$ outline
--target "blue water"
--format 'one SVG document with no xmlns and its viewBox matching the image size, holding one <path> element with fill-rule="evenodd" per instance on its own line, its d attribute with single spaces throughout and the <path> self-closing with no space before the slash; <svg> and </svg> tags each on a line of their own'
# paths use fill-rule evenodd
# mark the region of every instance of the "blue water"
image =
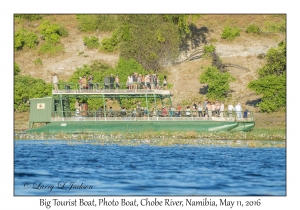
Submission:
<svg viewBox="0 0 300 210">
<path fill-rule="evenodd" d="M 16 140 L 14 151 L 14 195 L 144 195 L 183 195 L 187 196 L 196 195 L 212 195 L 216 196 L 231 195 L 286 195 L 286 148 L 238 148 L 230 147 L 184 146 L 178 146 L 162 147 L 145 145 L 137 146 L 99 145 L 92 142 L 70 144 L 68 141 L 58 141 Z"/>
</svg>

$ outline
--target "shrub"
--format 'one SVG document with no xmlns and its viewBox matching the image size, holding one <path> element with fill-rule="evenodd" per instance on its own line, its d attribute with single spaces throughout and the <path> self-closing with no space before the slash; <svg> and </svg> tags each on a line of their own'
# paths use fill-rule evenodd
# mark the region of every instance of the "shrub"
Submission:
<svg viewBox="0 0 300 210">
<path fill-rule="evenodd" d="M 273 48 L 269 49 L 266 55 L 266 59 L 267 61 L 266 65 L 259 69 L 258 68 L 259 79 L 252 81 L 248 84 L 248 88 L 255 91 L 257 95 L 258 94 L 262 94 L 262 101 L 258 105 L 262 112 L 274 112 L 286 107 L 286 42 L 280 42 L 277 49 Z"/>
<path fill-rule="evenodd" d="M 14 63 L 14 76 L 15 76 L 19 74 L 21 69 L 20 69 L 19 65 L 15 62 Z"/>
<path fill-rule="evenodd" d="M 14 49 L 17 50 L 23 49 L 25 47 L 31 48 L 35 48 L 38 43 L 38 37 L 35 33 L 27 31 L 26 29 L 20 29 L 16 31 L 14 35 Z"/>
<path fill-rule="evenodd" d="M 120 39 L 118 37 L 118 33 L 119 32 L 115 31 L 110 38 L 104 38 L 101 43 L 101 47 L 100 49 L 105 51 L 112 52 L 116 49 L 120 41 Z"/>
<path fill-rule="evenodd" d="M 66 26 L 59 25 L 59 28 L 57 33 L 62 37 L 67 37 L 68 36 L 68 32 L 66 28 L 64 27 Z"/>
<path fill-rule="evenodd" d="M 207 67 L 205 71 L 200 75 L 199 79 L 200 83 L 204 83 L 208 85 L 208 91 L 207 96 L 208 98 L 217 99 L 224 99 L 229 91 L 230 90 L 229 83 L 235 81 L 235 78 L 228 72 L 222 73 L 215 67 Z"/>
<path fill-rule="evenodd" d="M 231 40 L 240 35 L 240 32 L 242 30 L 237 27 L 232 28 L 228 26 L 225 26 L 221 35 L 222 38 L 225 39 Z"/>
<path fill-rule="evenodd" d="M 21 18 L 32 21 L 38 20 L 43 18 L 42 15 L 36 14 L 15 14 L 14 17 Z"/>
<path fill-rule="evenodd" d="M 203 53 L 202 57 L 209 57 L 210 54 L 215 50 L 215 46 L 213 45 L 207 45 L 203 46 L 204 55 Z"/>
<path fill-rule="evenodd" d="M 84 32 L 94 31 L 98 30 L 103 31 L 113 31 L 117 26 L 116 22 L 117 20 L 116 16 L 114 15 L 76 15 L 76 17 L 79 23 L 79 29 Z"/>
<path fill-rule="evenodd" d="M 247 26 L 246 33 L 258 33 L 259 35 L 260 32 L 260 30 L 259 26 L 255 25 L 256 24 L 251 24 Z"/>
<path fill-rule="evenodd" d="M 98 38 L 94 36 L 90 37 L 85 36 L 83 37 L 84 39 L 84 44 L 89 48 L 95 48 L 99 47 L 100 43 L 99 45 L 99 40 Z"/>
<path fill-rule="evenodd" d="M 46 20 L 39 26 L 39 30 L 41 34 L 42 34 L 45 41 L 50 43 L 55 44 L 59 42 L 60 40 L 60 36 L 67 36 L 68 34 L 68 33 L 64 26 L 62 26 L 58 24 L 51 24 L 50 21 Z"/>
<path fill-rule="evenodd" d="M 215 50 L 215 46 L 213 45 L 207 45 L 203 46 L 203 49 L 205 53 L 211 53 Z"/>
<path fill-rule="evenodd" d="M 14 110 L 20 112 L 27 111 L 29 110 L 29 106 L 28 101 L 30 98 L 39 98 L 49 96 L 51 95 L 52 85 L 53 84 L 46 84 L 42 79 L 38 79 L 32 78 L 33 77 L 26 75 L 27 76 L 20 75 L 18 75 L 14 77 Z"/>
<path fill-rule="evenodd" d="M 268 21 L 265 22 L 265 30 L 267 30 L 269 32 L 278 32 L 285 33 L 286 31 L 286 23 L 285 19 L 280 22 L 281 23 L 276 23 Z"/>
</svg>

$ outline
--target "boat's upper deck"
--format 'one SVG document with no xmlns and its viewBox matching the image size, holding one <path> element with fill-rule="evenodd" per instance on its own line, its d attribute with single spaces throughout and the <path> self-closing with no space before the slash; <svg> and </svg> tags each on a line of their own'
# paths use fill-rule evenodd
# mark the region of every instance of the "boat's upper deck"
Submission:
<svg viewBox="0 0 300 210">
<path fill-rule="evenodd" d="M 147 89 L 72 89 L 60 89 L 56 90 L 52 90 L 52 94 L 55 95 L 70 95 L 74 94 L 79 95 L 93 95 L 97 94 L 102 95 L 134 95 L 138 94 L 143 95 L 149 94 L 166 95 L 170 95 L 170 91 L 168 90 Z"/>
<path fill-rule="evenodd" d="M 154 88 L 150 86 L 144 87 L 146 86 L 134 86 L 130 89 L 123 84 L 121 84 L 119 88 L 116 88 L 115 84 L 111 86 L 109 85 L 105 85 L 101 83 L 97 83 L 90 85 L 87 86 L 83 88 L 79 84 L 65 83 L 59 83 L 61 84 L 57 84 L 57 90 L 53 85 L 52 94 L 53 95 L 106 95 L 145 95 L 160 95 L 166 97 L 170 96 L 170 91 L 161 87 L 162 86 L 158 86 L 158 88 Z M 144 88 L 139 88 L 139 87 L 143 87 Z"/>
</svg>

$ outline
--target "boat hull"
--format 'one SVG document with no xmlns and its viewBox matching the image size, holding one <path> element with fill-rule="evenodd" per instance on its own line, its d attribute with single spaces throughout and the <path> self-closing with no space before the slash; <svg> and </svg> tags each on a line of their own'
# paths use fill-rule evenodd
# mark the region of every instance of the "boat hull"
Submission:
<svg viewBox="0 0 300 210">
<path fill-rule="evenodd" d="M 188 132 L 192 131 L 197 132 L 205 132 L 228 131 L 245 131 L 249 130 L 254 127 L 254 122 L 244 122 L 240 123 L 238 122 L 204 121 L 82 121 L 78 122 L 70 121 L 61 121 L 59 122 L 52 122 L 44 126 L 28 130 L 27 133 L 125 133 L 148 132 L 158 131 L 175 132 Z"/>
</svg>

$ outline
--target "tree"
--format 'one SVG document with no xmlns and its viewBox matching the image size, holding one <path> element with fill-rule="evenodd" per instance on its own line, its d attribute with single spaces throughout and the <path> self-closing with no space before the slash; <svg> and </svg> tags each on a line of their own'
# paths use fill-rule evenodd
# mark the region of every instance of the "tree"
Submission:
<svg viewBox="0 0 300 210">
<path fill-rule="evenodd" d="M 41 79 L 35 79 L 28 75 L 25 76 L 21 75 L 16 75 L 14 78 L 14 110 L 19 112 L 28 111 L 29 109 L 29 103 L 28 103 L 30 98 L 39 98 L 49 96 L 51 95 L 52 85 L 53 84 L 46 84 L 46 82 Z"/>
<path fill-rule="evenodd" d="M 228 72 L 223 73 L 219 71 L 216 67 L 210 67 L 212 66 L 208 67 L 207 67 L 204 73 L 200 74 L 199 81 L 200 79 L 200 83 L 207 84 L 208 88 L 208 92 L 207 95 L 209 98 L 216 99 L 221 99 L 225 98 L 228 93 L 230 89 L 229 83 L 235 81 L 235 78 Z"/>
<path fill-rule="evenodd" d="M 267 61 L 266 65 L 259 69 L 258 68 L 259 80 L 251 81 L 248 85 L 248 87 L 256 92 L 256 94 L 262 94 L 262 101 L 258 105 L 258 106 L 262 112 L 272 112 L 277 111 L 281 108 L 285 108 L 286 104 L 286 43 L 284 42 L 279 43 L 277 48 L 272 48 L 267 52 L 266 57 Z"/>
</svg>

